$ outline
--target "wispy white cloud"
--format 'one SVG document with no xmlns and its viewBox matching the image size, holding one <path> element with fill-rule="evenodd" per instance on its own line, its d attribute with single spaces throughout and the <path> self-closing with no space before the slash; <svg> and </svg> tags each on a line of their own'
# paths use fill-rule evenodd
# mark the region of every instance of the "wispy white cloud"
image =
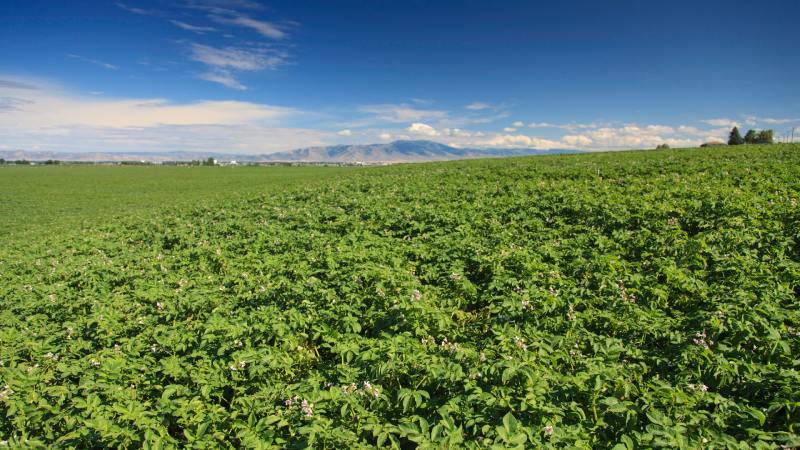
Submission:
<svg viewBox="0 0 800 450">
<path fill-rule="evenodd" d="M 800 118 L 780 118 L 760 117 L 751 115 L 745 117 L 745 124 L 752 126 L 760 124 L 773 125 L 771 126 L 780 125 L 784 125 L 794 123 L 800 123 Z"/>
<path fill-rule="evenodd" d="M 243 91 L 248 89 L 247 87 L 237 80 L 228 70 L 215 68 L 209 71 L 198 74 L 196 78 L 220 84 L 231 89 Z"/>
<path fill-rule="evenodd" d="M 512 133 L 517 131 L 517 128 L 513 127 L 506 127 L 502 130 L 507 133 Z"/>
<path fill-rule="evenodd" d="M 704 133 L 704 131 L 694 126 L 685 125 L 681 125 L 675 128 L 676 132 L 684 134 L 694 135 L 698 135 Z"/>
<path fill-rule="evenodd" d="M 287 29 L 297 24 L 290 21 L 277 22 L 254 18 L 251 14 L 266 9 L 262 4 L 248 0 L 189 0 L 185 5 L 190 8 L 206 11 L 210 20 L 223 25 L 240 27 L 249 29 L 263 36 L 273 39 L 284 39 L 288 37 Z"/>
<path fill-rule="evenodd" d="M 6 80 L 0 79 L 0 89 L 4 88 L 9 89 L 35 90 L 39 88 L 34 84 L 26 82 L 22 82 L 11 80 Z"/>
<path fill-rule="evenodd" d="M 760 121 L 767 124 L 772 125 L 781 125 L 791 123 L 795 123 L 800 122 L 800 118 L 761 118 Z"/>
<path fill-rule="evenodd" d="M 155 63 L 151 61 L 144 59 L 146 60 L 141 60 L 136 63 L 140 65 L 148 68 L 154 71 L 159 72 L 169 71 L 170 69 L 163 64 L 159 63 Z M 168 62 L 168 66 L 170 64 L 174 65 L 174 62 Z"/>
<path fill-rule="evenodd" d="M 474 111 L 478 111 L 491 108 L 491 105 L 488 104 L 483 102 L 474 102 L 465 106 L 465 110 L 466 109 Z"/>
<path fill-rule="evenodd" d="M 714 118 L 710 119 L 706 119 L 699 121 L 712 126 L 721 127 L 732 127 L 741 125 L 737 121 L 727 118 Z"/>
<path fill-rule="evenodd" d="M 28 91 L 23 95 L 18 95 L 24 91 L 0 86 L 0 96 L 10 95 L 27 101 L 24 110 L 0 116 L 0 125 L 27 127 L 56 127 L 69 125 L 99 127 L 145 127 L 168 124 L 174 125 L 225 124 L 264 121 L 276 121 L 299 113 L 296 109 L 241 101 L 199 101 L 187 103 L 177 103 L 158 98 L 110 98 L 78 94 L 51 87 Z"/>
<path fill-rule="evenodd" d="M 229 46 L 220 47 L 193 42 L 179 41 L 188 47 L 188 58 L 207 66 L 207 70 L 195 74 L 196 78 L 219 84 L 234 90 L 246 90 L 247 86 L 240 81 L 238 72 L 252 72 L 276 68 L 288 63 L 289 55 L 289 46 L 285 44 L 244 41 L 240 41 Z M 180 0 L 177 6 L 200 12 L 206 19 L 222 26 L 218 28 L 204 25 L 199 25 L 175 18 L 167 18 L 162 12 L 140 8 L 123 3 L 115 3 L 119 8 L 140 15 L 151 15 L 165 18 L 173 25 L 181 29 L 200 35 L 218 31 L 232 42 L 237 37 L 229 32 L 229 27 L 246 28 L 273 40 L 285 40 L 289 37 L 288 30 L 299 25 L 291 21 L 270 21 L 255 17 L 254 14 L 262 14 L 267 9 L 260 2 L 249 0 Z M 115 69 L 113 65 L 75 55 L 69 55 L 92 63 Z"/>
<path fill-rule="evenodd" d="M 217 83 L 235 90 L 246 90 L 247 86 L 239 80 L 239 72 L 273 69 L 288 63 L 290 45 L 285 42 L 289 37 L 289 30 L 299 25 L 295 22 L 287 20 L 276 21 L 264 20 L 254 15 L 263 14 L 267 9 L 261 2 L 249 0 L 179 0 L 177 6 L 192 10 L 196 16 L 198 12 L 219 26 L 214 27 L 196 24 L 174 18 L 168 21 L 178 28 L 198 34 L 217 32 L 234 44 L 227 46 L 218 46 L 182 41 L 188 48 L 188 59 L 207 65 L 209 69 L 200 73 L 196 78 Z M 273 41 L 285 41 L 280 43 L 239 38 L 238 34 L 231 33 L 232 27 L 250 30 Z M 117 4 L 126 9 L 132 9 L 125 4 Z"/>
<path fill-rule="evenodd" d="M 140 15 L 157 15 L 159 14 L 156 10 L 151 10 L 130 6 L 126 4 L 117 2 L 119 3 L 115 3 L 118 7 L 128 12 Z"/>
<path fill-rule="evenodd" d="M 616 124 L 610 123 L 602 123 L 592 122 L 590 123 L 569 123 L 560 125 L 559 128 L 570 132 L 574 132 L 578 130 L 596 129 L 603 127 L 613 126 Z"/>
<path fill-rule="evenodd" d="M 66 54 L 67 57 L 95 65 L 111 70 L 118 70 L 119 68 L 118 66 L 98 60 L 85 57 L 75 54 Z"/>
<path fill-rule="evenodd" d="M 368 114 L 371 116 L 367 122 L 397 123 L 410 122 L 421 122 L 419 121 L 442 119 L 448 116 L 447 111 L 441 110 L 427 109 L 417 108 L 407 104 L 381 104 L 377 105 L 365 105 L 358 108 L 359 112 Z"/>
<path fill-rule="evenodd" d="M 176 20 L 170 20 L 170 24 L 171 23 L 181 29 L 193 32 L 197 34 L 204 34 L 208 32 L 213 32 L 217 30 L 213 27 L 203 26 L 198 26 L 194 25 L 184 22 Z"/>
<path fill-rule="evenodd" d="M 201 44 L 190 43 L 190 57 L 194 60 L 216 68 L 240 70 L 241 71 L 257 71 L 277 67 L 285 62 L 286 55 L 282 52 L 277 50 L 261 49 L 250 49 L 233 47 L 217 48 Z"/>
<path fill-rule="evenodd" d="M 352 136 L 353 132 L 349 129 L 345 129 L 337 132 L 337 135 L 341 136 L 346 137 Z"/>
<path fill-rule="evenodd" d="M 588 123 L 574 123 L 559 124 L 548 122 L 533 122 L 526 125 L 530 128 L 552 128 L 565 130 L 569 132 L 574 132 L 578 130 L 592 129 L 610 125 L 611 124 L 599 124 L 594 122 Z"/>
<path fill-rule="evenodd" d="M 23 98 L 7 96 L 0 96 L 0 112 L 14 111 L 15 110 L 19 111 L 25 105 L 30 103 L 30 101 Z"/>
<path fill-rule="evenodd" d="M 232 47 L 218 48 L 196 43 L 190 43 L 189 49 L 191 59 L 209 66 L 211 70 L 198 75 L 198 78 L 218 83 L 230 88 L 243 91 L 247 88 L 233 75 L 232 70 L 241 71 L 259 71 L 267 69 L 274 69 L 285 63 L 287 55 L 281 50 L 257 48 L 253 49 Z"/>
<path fill-rule="evenodd" d="M 258 20 L 246 15 L 237 13 L 230 16 L 226 16 L 215 14 L 210 15 L 209 18 L 214 21 L 221 24 L 248 28 L 255 31 L 263 36 L 275 39 L 285 39 L 289 34 L 284 30 L 285 25 L 280 24 L 263 20 Z"/>
<path fill-rule="evenodd" d="M 524 126 L 524 123 L 521 121 L 516 121 L 512 123 L 512 126 L 516 128 L 520 128 Z"/>
<path fill-rule="evenodd" d="M 241 10 L 261 10 L 266 9 L 264 5 L 258 2 L 250 0 L 186 0 L 184 3 L 186 7 L 197 9 L 215 11 L 224 10 L 222 11 Z"/>
<path fill-rule="evenodd" d="M 675 133 L 675 129 L 673 127 L 662 125 L 646 125 L 644 128 L 645 132 L 659 135 L 664 134 L 671 134 Z"/>
<path fill-rule="evenodd" d="M 465 115 L 461 114 L 449 116 L 441 119 L 437 122 L 437 126 L 448 127 L 458 127 L 479 126 L 483 126 L 497 122 L 508 118 L 510 114 L 506 112 L 502 112 L 496 113 L 492 112 L 488 114 L 484 112 L 477 112 Z"/>
</svg>

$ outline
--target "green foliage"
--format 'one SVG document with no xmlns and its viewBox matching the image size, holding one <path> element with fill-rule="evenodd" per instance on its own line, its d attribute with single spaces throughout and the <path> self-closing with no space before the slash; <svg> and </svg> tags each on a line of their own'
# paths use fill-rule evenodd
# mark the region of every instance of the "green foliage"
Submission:
<svg viewBox="0 0 800 450">
<path fill-rule="evenodd" d="M 739 127 L 733 127 L 729 135 L 728 144 L 729 145 L 740 145 L 744 143 L 744 139 L 742 137 L 738 128 Z"/>
<path fill-rule="evenodd" d="M 756 139 L 759 144 L 773 144 L 774 134 L 772 128 L 767 130 L 763 130 L 759 132 Z"/>
<path fill-rule="evenodd" d="M 208 203 L 218 204 L 235 201 L 240 198 L 284 189 L 291 186 L 312 184 L 345 174 L 356 169 L 331 167 L 252 167 L 216 168 L 163 166 L 124 166 L 60 165 L 44 167 L 40 166 L 4 167 L 0 174 L 0 240 L 18 240 L 29 242 L 32 236 L 65 232 L 85 224 L 102 224 L 121 216 L 158 217 L 164 210 L 170 213 Z"/>
<path fill-rule="evenodd" d="M 771 129 L 763 130 L 756 132 L 755 130 L 749 129 L 743 141 L 748 144 L 774 144 L 774 131 Z"/>
<path fill-rule="evenodd" d="M 101 448 L 606 448 L 767 448 L 800 446 L 798 355 L 800 351 L 800 153 L 797 146 L 783 146 L 538 157 L 400 166 L 357 171 L 313 185 L 293 187 L 141 217 L 132 217 L 0 246 L 0 364 L 0 438 L 11 446 Z"/>
<path fill-rule="evenodd" d="M 664 143 L 665 144 L 660 144 L 656 146 L 656 149 L 663 150 L 669 149 L 670 147 L 668 144 Z"/>
</svg>

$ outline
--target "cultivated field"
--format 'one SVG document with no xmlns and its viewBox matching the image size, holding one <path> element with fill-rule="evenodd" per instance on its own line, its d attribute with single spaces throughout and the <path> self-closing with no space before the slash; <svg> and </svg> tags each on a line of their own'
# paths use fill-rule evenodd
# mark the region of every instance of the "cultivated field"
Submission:
<svg viewBox="0 0 800 450">
<path fill-rule="evenodd" d="M 286 186 L 267 168 L 0 168 L 2 226 L 16 231 L 0 236 L 0 437 L 10 445 L 81 447 L 417 448 L 769 448 L 800 445 L 800 145 L 779 145 L 518 158 L 357 169 L 282 169 Z M 107 192 L 99 201 L 88 201 L 87 192 Z"/>
<path fill-rule="evenodd" d="M 162 209 L 175 210 L 180 208 L 234 201 L 239 198 L 281 190 L 291 186 L 304 185 L 348 172 L 353 168 L 337 167 L 282 167 L 278 166 L 260 167 L 96 166 L 10 166 L 0 166 L 0 239 L 28 238 L 19 234 L 52 232 L 54 228 L 76 228 L 111 220 L 116 217 L 134 215 L 145 217 L 160 213 Z"/>
</svg>

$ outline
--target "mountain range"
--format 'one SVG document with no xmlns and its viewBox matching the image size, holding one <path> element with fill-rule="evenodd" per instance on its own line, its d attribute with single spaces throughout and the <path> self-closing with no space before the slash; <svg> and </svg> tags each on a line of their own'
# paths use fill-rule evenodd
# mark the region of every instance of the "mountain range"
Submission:
<svg viewBox="0 0 800 450">
<path fill-rule="evenodd" d="M 407 140 L 381 144 L 339 145 L 303 148 L 290 151 L 266 154 L 232 154 L 208 152 L 187 152 L 183 151 L 163 152 L 53 152 L 17 150 L 13 151 L 0 151 L 0 157 L 8 161 L 21 160 L 37 161 L 52 160 L 84 162 L 106 162 L 139 161 L 155 162 L 205 160 L 211 157 L 219 161 L 256 162 L 339 163 L 359 163 L 368 164 L 399 163 L 520 156 L 571 153 L 579 153 L 578 150 L 495 149 L 472 149 L 458 148 L 431 141 L 419 140 Z"/>
</svg>

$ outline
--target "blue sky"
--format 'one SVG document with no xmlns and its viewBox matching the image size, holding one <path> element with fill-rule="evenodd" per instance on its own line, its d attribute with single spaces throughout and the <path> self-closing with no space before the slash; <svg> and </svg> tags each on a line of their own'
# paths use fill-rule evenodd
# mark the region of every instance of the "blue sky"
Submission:
<svg viewBox="0 0 800 450">
<path fill-rule="evenodd" d="M 170 0 L 76 1 L 6 0 L 0 6 L 0 150 L 129 151 L 197 150 L 236 153 L 265 153 L 312 145 L 383 142 L 399 139 L 428 139 L 464 147 L 577 148 L 595 150 L 653 147 L 660 142 L 682 147 L 724 138 L 733 123 L 745 128 L 774 128 L 779 136 L 800 123 L 800 26 L 800 1 L 608 1 L 342 1 Z"/>
</svg>

